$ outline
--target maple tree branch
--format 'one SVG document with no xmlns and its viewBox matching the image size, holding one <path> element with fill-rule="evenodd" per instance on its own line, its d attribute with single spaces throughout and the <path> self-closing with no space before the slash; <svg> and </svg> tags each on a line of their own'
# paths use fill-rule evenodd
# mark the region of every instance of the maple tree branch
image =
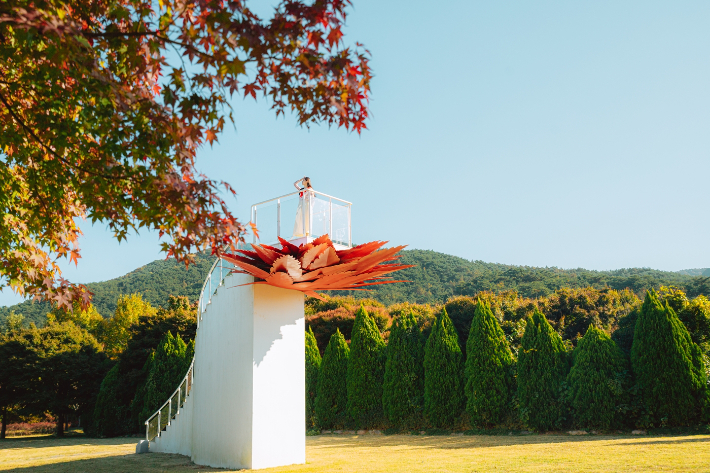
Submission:
<svg viewBox="0 0 710 473">
<path fill-rule="evenodd" d="M 82 32 L 82 35 L 86 37 L 96 38 L 99 37 L 134 37 L 153 36 L 157 36 L 161 32 L 166 30 L 164 29 L 160 30 L 141 32 L 104 32 L 100 33 Z"/>
<path fill-rule="evenodd" d="M 68 166 L 97 177 L 103 177 L 109 179 L 114 179 L 116 176 L 110 176 L 100 173 L 96 173 L 88 170 L 78 165 L 72 163 L 62 157 L 50 147 L 44 143 L 40 137 L 36 135 L 33 131 L 15 112 L 2 93 L 0 91 L 0 100 L 5 106 L 12 117 L 29 135 L 51 154 Z M 125 176 L 117 176 L 121 179 L 125 179 Z"/>
<path fill-rule="evenodd" d="M 183 43 L 179 41 L 173 40 L 168 37 L 164 36 L 156 35 L 156 38 L 160 39 L 166 42 L 171 44 L 180 46 L 184 48 L 189 51 L 191 51 L 197 54 L 214 60 L 215 58 L 214 56 L 203 52 L 192 46 L 188 44 Z"/>
</svg>

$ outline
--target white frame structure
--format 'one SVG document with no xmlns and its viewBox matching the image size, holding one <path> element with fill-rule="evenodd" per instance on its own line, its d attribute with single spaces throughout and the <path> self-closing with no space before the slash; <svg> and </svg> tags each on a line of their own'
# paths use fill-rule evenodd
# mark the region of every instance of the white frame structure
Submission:
<svg viewBox="0 0 710 473">
<path fill-rule="evenodd" d="M 257 203 L 251 206 L 251 223 L 258 227 L 258 214 L 259 208 L 268 204 L 276 203 L 276 236 L 281 237 L 287 240 L 291 239 L 292 235 L 283 233 L 282 230 L 282 222 L 283 222 L 281 205 L 283 200 L 296 196 L 300 198 L 300 194 L 307 192 L 311 193 L 314 197 L 318 196 L 328 200 L 329 204 L 328 217 L 330 228 L 328 233 L 333 240 L 333 203 L 347 208 L 347 241 L 339 242 L 347 247 L 352 247 L 352 203 L 312 189 L 306 189 L 281 196 Z M 309 218 L 309 222 L 306 221 L 306 212 L 311 213 L 312 211 L 310 199 L 304 199 L 305 210 L 302 214 L 303 221 L 302 223 L 305 233 L 305 238 L 315 238 L 322 235 L 312 233 L 312 219 Z M 256 234 L 253 237 L 253 243 L 262 243 L 269 244 L 276 243 L 276 240 L 258 241 Z"/>
</svg>

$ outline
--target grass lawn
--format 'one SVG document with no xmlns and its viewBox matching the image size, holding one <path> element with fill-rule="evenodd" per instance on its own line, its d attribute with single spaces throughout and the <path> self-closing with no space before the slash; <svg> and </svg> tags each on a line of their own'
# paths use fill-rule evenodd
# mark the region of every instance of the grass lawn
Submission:
<svg viewBox="0 0 710 473">
<path fill-rule="evenodd" d="M 710 435 L 672 436 L 591 435 L 587 436 L 547 435 L 507 436 L 414 436 L 398 435 L 388 436 L 325 435 L 306 438 L 308 464 L 264 470 L 270 472 L 462 472 L 607 472 L 659 471 L 710 472 Z M 36 473 L 43 472 L 101 473 L 110 472 L 129 472 L 133 473 L 227 471 L 195 466 L 187 457 L 157 453 L 138 455 L 133 454 L 138 438 L 94 439 L 79 437 L 60 439 L 49 437 L 26 437 L 0 441 L 0 471 Z"/>
</svg>

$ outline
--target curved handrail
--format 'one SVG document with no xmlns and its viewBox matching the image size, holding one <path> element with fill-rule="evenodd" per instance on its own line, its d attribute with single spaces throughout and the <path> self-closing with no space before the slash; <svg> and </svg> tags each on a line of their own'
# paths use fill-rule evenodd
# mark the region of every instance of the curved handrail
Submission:
<svg viewBox="0 0 710 473">
<path fill-rule="evenodd" d="M 198 302 L 197 325 L 199 329 L 199 324 L 202 318 L 202 314 L 210 303 L 212 297 L 216 291 L 223 283 L 224 278 L 236 267 L 231 263 L 219 257 L 215 261 L 210 269 L 201 289 Z M 213 291 L 213 280 L 217 279 Z M 208 297 L 205 299 L 205 292 L 206 288 Z M 214 278 L 215 273 L 220 275 L 216 278 Z"/>
<path fill-rule="evenodd" d="M 170 421 L 179 413 L 181 408 L 190 392 L 194 381 L 194 365 L 195 359 L 194 355 L 191 364 L 187 372 L 177 388 L 163 405 L 145 421 L 146 429 L 146 441 L 152 441 L 155 437 L 159 437 L 163 429 L 170 425 Z M 200 292 L 197 310 L 197 326 L 198 330 L 204 312 L 210 303 L 212 297 L 223 283 L 224 279 L 234 268 L 233 264 L 218 257 L 211 267 Z M 163 414 L 166 409 L 165 417 Z"/>
</svg>

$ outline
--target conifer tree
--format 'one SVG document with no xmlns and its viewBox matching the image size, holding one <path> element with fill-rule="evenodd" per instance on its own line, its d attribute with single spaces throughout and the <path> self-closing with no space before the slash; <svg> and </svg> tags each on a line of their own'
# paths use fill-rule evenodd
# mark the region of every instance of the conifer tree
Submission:
<svg viewBox="0 0 710 473">
<path fill-rule="evenodd" d="M 322 361 L 313 332 L 309 326 L 309 330 L 305 334 L 306 375 L 306 427 L 309 428 L 315 427 L 316 423 L 315 408 L 315 402 L 317 391 L 318 379 Z"/>
<path fill-rule="evenodd" d="M 698 346 L 693 342 L 687 330 L 680 321 L 671 307 L 662 304 L 654 291 L 648 291 L 636 323 L 631 354 L 632 367 L 641 391 L 641 395 L 652 422 L 670 425 L 686 425 L 697 420 L 707 401 L 707 379 L 702 354 Z"/>
<path fill-rule="evenodd" d="M 187 346 L 179 335 L 174 338 L 169 331 L 163 338 L 156 351 L 150 367 L 145 387 L 145 393 L 142 417 L 147 418 L 161 406 L 176 389 L 184 376 L 189 362 L 186 363 Z"/>
<path fill-rule="evenodd" d="M 144 416 L 145 412 L 149 412 L 148 409 L 144 410 L 146 398 L 146 384 L 145 380 L 147 380 L 155 358 L 155 349 L 149 355 L 138 374 L 139 377 L 145 381 L 138 383 L 134 397 L 129 406 L 130 412 L 131 422 L 133 426 L 133 431 L 139 431 L 146 419 Z M 119 363 L 119 377 L 120 375 L 120 365 Z M 148 415 L 152 414 L 151 411 Z"/>
<path fill-rule="evenodd" d="M 343 427 L 347 421 L 347 373 L 350 350 L 340 330 L 336 328 L 336 332 L 332 335 L 324 353 L 317 388 L 317 395 L 315 401 L 315 414 L 319 426 L 323 428 Z"/>
<path fill-rule="evenodd" d="M 187 344 L 184 358 L 183 371 L 182 369 L 183 374 L 186 374 L 194 358 L 195 354 L 195 340 L 190 340 Z"/>
<path fill-rule="evenodd" d="M 568 370 L 568 357 L 561 338 L 555 331 L 542 313 L 536 309 L 533 314 L 527 321 L 525 331 L 521 341 L 521 348 L 518 361 L 518 398 L 520 409 L 520 416 L 523 423 L 531 429 L 539 431 L 549 430 L 559 426 L 564 419 L 565 411 L 562 395 L 562 384 L 565 380 Z"/>
<path fill-rule="evenodd" d="M 393 427 L 402 428 L 412 428 L 420 422 L 423 407 L 424 379 L 423 361 L 424 357 L 424 339 L 414 316 L 411 312 L 395 318 L 390 332 L 386 351 L 387 355 L 385 370 L 382 402 L 385 415 Z"/>
<path fill-rule="evenodd" d="M 124 406 L 117 400 L 117 393 L 121 382 L 118 363 L 107 373 L 101 384 L 94 409 L 93 416 L 92 434 L 102 437 L 112 437 L 125 432 L 128 427 L 127 417 Z"/>
<path fill-rule="evenodd" d="M 424 362 L 425 382 L 424 403 L 425 413 L 429 422 L 433 427 L 440 428 L 451 426 L 456 418 L 461 414 L 464 406 L 462 353 L 459 345 L 457 333 L 444 307 L 436 320 L 426 344 Z"/>
<path fill-rule="evenodd" d="M 471 324 L 467 342 L 465 369 L 465 391 L 467 398 L 466 408 L 473 425 L 482 426 L 488 426 L 500 423 L 509 410 L 514 387 L 513 367 L 514 359 L 504 333 L 488 304 L 479 299 Z"/>
<path fill-rule="evenodd" d="M 355 426 L 364 428 L 371 427 L 381 423 L 383 415 L 382 406 L 382 389 L 384 374 L 385 343 L 375 322 L 361 305 L 356 314 L 351 336 L 350 355 L 347 375 L 348 413 Z"/>
<path fill-rule="evenodd" d="M 576 423 L 585 428 L 611 429 L 619 426 L 621 419 L 617 408 L 623 401 L 624 392 L 620 377 L 627 368 L 627 361 L 622 351 L 610 337 L 603 331 L 591 325 L 584 336 L 580 340 L 573 354 L 573 364 L 568 377 L 570 403 L 573 410 Z"/>
</svg>

